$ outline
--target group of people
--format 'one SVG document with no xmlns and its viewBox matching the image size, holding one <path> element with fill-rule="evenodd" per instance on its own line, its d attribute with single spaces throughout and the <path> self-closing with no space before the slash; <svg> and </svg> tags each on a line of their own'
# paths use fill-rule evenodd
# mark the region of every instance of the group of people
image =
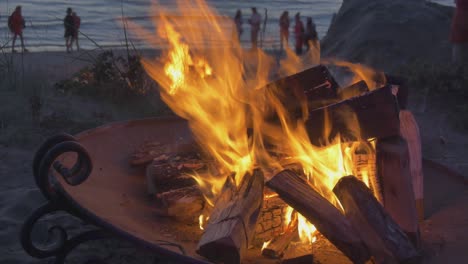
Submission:
<svg viewBox="0 0 468 264">
<path fill-rule="evenodd" d="M 316 27 L 311 17 L 308 17 L 305 28 L 299 12 L 295 16 L 294 32 L 295 46 L 295 51 L 299 56 L 303 51 L 304 46 L 307 52 L 311 47 L 311 45 L 315 45 L 318 49 L 319 42 Z M 252 48 L 255 49 L 258 47 L 258 37 L 261 26 L 262 18 L 255 7 L 252 7 L 252 14 L 248 22 L 251 27 L 251 40 Z M 283 50 L 284 46 L 288 46 L 289 44 L 290 20 L 288 11 L 284 11 L 279 20 L 280 45 L 280 49 Z M 234 17 L 234 23 L 236 27 L 237 36 L 239 40 L 243 32 L 242 26 L 243 22 L 241 10 L 238 9 Z"/>
<path fill-rule="evenodd" d="M 65 39 L 66 51 L 71 53 L 73 44 L 76 43 L 77 50 L 79 50 L 78 34 L 81 23 L 81 20 L 79 16 L 77 16 L 76 12 L 73 12 L 71 8 L 67 8 L 66 15 L 63 22 L 64 22 L 65 33 L 64 35 Z M 22 8 L 19 4 L 15 9 L 8 19 L 8 26 L 10 30 L 13 35 L 12 42 L 12 53 L 16 53 L 15 45 L 18 36 L 20 38 L 21 44 L 22 52 L 26 52 L 28 51 L 25 47 L 23 36 L 23 30 L 26 26 L 25 20 L 22 14 Z"/>
</svg>

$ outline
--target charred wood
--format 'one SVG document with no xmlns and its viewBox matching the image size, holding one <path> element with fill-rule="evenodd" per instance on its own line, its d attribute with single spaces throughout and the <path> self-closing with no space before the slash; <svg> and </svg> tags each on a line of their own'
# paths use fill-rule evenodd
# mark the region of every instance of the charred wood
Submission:
<svg viewBox="0 0 468 264">
<path fill-rule="evenodd" d="M 156 197 L 157 201 L 156 213 L 161 216 L 165 216 L 172 217 L 179 221 L 190 222 L 194 222 L 198 220 L 198 216 L 203 209 L 205 204 L 203 195 L 197 186 L 190 186 L 192 187 L 187 187 L 176 189 L 158 194 Z"/>
</svg>

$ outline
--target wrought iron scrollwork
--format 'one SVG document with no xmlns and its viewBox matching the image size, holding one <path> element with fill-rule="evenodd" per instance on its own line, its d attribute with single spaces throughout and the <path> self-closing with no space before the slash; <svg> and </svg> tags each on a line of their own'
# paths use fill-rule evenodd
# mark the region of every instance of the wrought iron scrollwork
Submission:
<svg viewBox="0 0 468 264">
<path fill-rule="evenodd" d="M 33 257 L 42 259 L 44 258 L 55 257 L 55 263 L 63 263 L 68 254 L 79 245 L 85 242 L 109 237 L 109 234 L 101 230 L 91 230 L 70 238 L 69 237 L 66 230 L 62 226 L 56 225 L 48 229 L 49 236 L 53 241 L 42 247 L 33 242 L 32 234 L 35 226 L 39 220 L 45 216 L 56 212 L 63 211 L 80 218 L 84 216 L 76 215 L 77 211 L 67 203 L 65 199 L 54 188 L 52 177 L 51 178 L 52 169 L 62 177 L 67 184 L 74 186 L 81 184 L 90 176 L 93 167 L 91 159 L 86 149 L 73 136 L 66 134 L 60 134 L 50 138 L 43 143 L 36 153 L 33 163 L 33 172 L 36 183 L 42 193 L 49 201 L 49 202 L 35 210 L 24 223 L 21 232 L 20 238 L 22 246 L 27 253 Z M 56 159 L 66 153 L 75 153 L 77 158 L 75 163 L 70 169 Z"/>
<path fill-rule="evenodd" d="M 73 136 L 66 134 L 60 134 L 50 138 L 44 142 L 36 153 L 33 163 L 33 171 L 37 186 L 38 186 L 45 197 L 50 200 L 55 200 L 56 193 L 50 181 L 50 177 L 49 173 L 52 167 L 59 174 L 60 174 L 67 183 L 73 186 L 79 185 L 88 178 L 93 168 L 91 159 L 87 151 Z M 56 160 L 60 156 L 65 153 L 71 153 L 69 152 L 77 154 L 76 162 L 71 169 L 64 166 L 61 162 Z"/>
</svg>

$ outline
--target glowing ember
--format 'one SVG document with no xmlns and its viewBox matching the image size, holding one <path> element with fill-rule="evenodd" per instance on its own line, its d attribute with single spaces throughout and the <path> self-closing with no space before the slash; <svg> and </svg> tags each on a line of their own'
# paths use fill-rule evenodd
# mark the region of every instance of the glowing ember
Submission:
<svg viewBox="0 0 468 264">
<path fill-rule="evenodd" d="M 302 105 L 304 119 L 297 119 L 287 111 L 281 100 L 282 95 L 280 91 L 261 88 L 268 82 L 273 67 L 277 66 L 274 59 L 261 51 L 251 52 L 243 52 L 237 38 L 232 38 L 231 30 L 225 30 L 226 24 L 233 29 L 232 22 L 221 16 L 203 1 L 178 1 L 180 15 L 176 20 L 160 9 L 155 9 L 159 17 L 154 21 L 159 35 L 147 40 L 151 43 L 157 43 L 160 37 L 169 45 L 169 52 L 157 60 L 143 60 L 144 67 L 150 76 L 160 84 L 162 98 L 174 112 L 187 120 L 196 140 L 208 156 L 215 161 L 217 167 L 202 174 L 193 175 L 211 206 L 228 178 L 232 179 L 236 186 L 240 186 L 244 176 L 256 169 L 261 169 L 266 176 L 283 169 L 287 164 L 300 164 L 311 185 L 336 206 L 341 208 L 331 190 L 341 177 L 353 174 L 353 156 L 351 151 L 358 142 L 344 144 L 339 141 L 339 137 L 327 143 L 327 147 L 318 147 L 311 144 L 305 126 L 307 115 L 307 105 Z M 285 59 L 281 61 L 281 66 L 277 71 L 287 76 L 319 62 L 319 54 L 312 49 L 310 55 L 300 58 L 287 48 Z M 301 241 L 312 243 L 316 240 L 315 233 L 317 229 L 298 214 L 298 227 Z M 202 45 L 208 39 L 215 39 L 224 45 L 215 48 Z M 269 121 L 266 109 L 271 109 L 278 116 L 279 122 Z M 358 67 L 358 77 L 367 81 L 369 73 Z M 288 225 L 291 221 L 294 213 L 291 207 L 285 217 Z M 348 128 L 359 138 L 358 124 Z M 191 24 L 192 31 L 186 31 L 182 34 L 177 30 Z M 201 229 L 208 218 L 201 214 L 199 220 Z M 366 184 L 370 185 L 369 172 L 363 172 Z M 141 33 L 143 29 L 135 25 L 136 31 Z M 349 119 L 353 121 L 353 113 L 349 113 Z M 203 16 L 194 18 L 193 13 Z M 343 66 L 354 68 L 350 63 Z M 151 36 L 144 32 L 141 36 Z"/>
</svg>

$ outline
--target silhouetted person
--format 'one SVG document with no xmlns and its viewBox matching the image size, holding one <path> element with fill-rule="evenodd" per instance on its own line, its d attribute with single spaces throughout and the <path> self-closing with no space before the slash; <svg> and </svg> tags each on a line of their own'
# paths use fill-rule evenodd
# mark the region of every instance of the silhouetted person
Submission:
<svg viewBox="0 0 468 264">
<path fill-rule="evenodd" d="M 294 29 L 295 37 L 295 50 L 297 55 L 303 54 L 302 53 L 302 49 L 304 37 L 304 27 L 302 22 L 300 18 L 300 13 L 297 13 L 295 16 L 295 25 Z"/>
<path fill-rule="evenodd" d="M 290 22 L 289 15 L 288 11 L 284 11 L 281 16 L 279 20 L 280 34 L 280 49 L 283 50 L 283 45 L 288 46 L 289 38 L 289 30 Z"/>
<path fill-rule="evenodd" d="M 64 19 L 64 27 L 65 31 L 64 35 L 66 47 L 66 51 L 69 52 L 71 52 L 72 48 L 72 41 L 74 30 L 74 20 L 72 16 L 72 10 L 71 8 L 67 8 L 66 15 Z"/>
<path fill-rule="evenodd" d="M 22 50 L 24 52 L 25 52 L 29 51 L 25 48 L 23 36 L 23 30 L 25 27 L 25 21 L 22 15 L 22 8 L 21 6 L 17 6 L 14 11 L 11 15 L 8 20 L 8 24 L 9 28 L 13 35 L 12 46 L 12 53 L 16 53 L 15 46 L 17 36 L 21 37 L 20 38 Z"/>
<path fill-rule="evenodd" d="M 306 47 L 306 51 L 307 51 L 311 48 L 310 47 L 311 44 L 317 47 L 318 49 L 318 35 L 316 30 L 316 26 L 313 21 L 311 17 L 308 17 L 307 19 L 305 32 L 304 37 L 304 43 Z"/>
<path fill-rule="evenodd" d="M 81 24 L 81 18 L 78 16 L 77 16 L 76 12 L 72 12 L 73 22 L 73 27 L 74 25 L 72 39 L 70 45 L 72 49 L 73 43 L 74 42 L 76 43 L 77 51 L 79 51 L 80 50 L 78 37 L 79 33 L 79 29 Z"/>
<path fill-rule="evenodd" d="M 468 0 L 455 0 L 456 8 L 452 22 L 451 33 L 451 42 L 453 43 L 452 52 L 452 60 L 456 63 L 467 62 L 468 56 Z"/>
<path fill-rule="evenodd" d="M 239 41 L 241 36 L 241 35 L 243 31 L 242 26 L 243 22 L 241 10 L 237 10 L 234 19 L 234 21 L 236 29 L 237 37 Z"/>
<path fill-rule="evenodd" d="M 255 49 L 257 48 L 258 40 L 258 34 L 260 30 L 260 26 L 262 18 L 261 17 L 259 13 L 258 15 L 257 9 L 254 7 L 252 7 L 252 15 L 250 19 L 248 21 L 251 26 L 251 38 L 252 48 Z"/>
</svg>

